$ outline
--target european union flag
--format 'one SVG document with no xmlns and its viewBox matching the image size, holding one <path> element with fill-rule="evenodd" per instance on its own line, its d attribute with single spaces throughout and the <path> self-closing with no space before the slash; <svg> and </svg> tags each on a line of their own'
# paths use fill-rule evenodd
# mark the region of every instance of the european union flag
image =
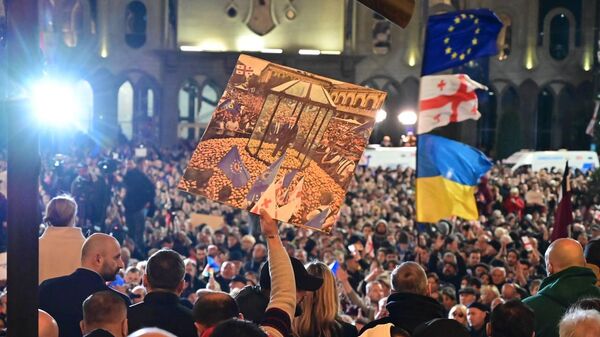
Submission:
<svg viewBox="0 0 600 337">
<path fill-rule="evenodd" d="M 422 71 L 422 75 L 431 74 L 460 65 L 476 58 L 497 54 L 497 37 L 503 25 L 496 15 L 490 9 L 476 9 L 446 13 L 439 15 L 430 16 L 428 21 Z"/>
<path fill-rule="evenodd" d="M 241 104 L 237 103 L 232 99 L 226 99 L 219 105 L 218 110 L 223 110 L 229 113 L 234 116 L 240 115 L 239 114 L 241 110 Z"/>
<path fill-rule="evenodd" d="M 469 220 L 475 220 L 479 217 L 474 196 L 478 179 L 492 168 L 492 164 L 486 156 L 476 149 L 465 144 L 441 137 L 429 134 L 421 134 L 418 139 L 417 152 L 416 205 L 417 222 L 435 223 L 441 219 L 457 216 Z"/>
<path fill-rule="evenodd" d="M 233 146 L 230 151 L 226 154 L 218 164 L 218 166 L 232 183 L 233 187 L 240 188 L 246 186 L 250 177 L 250 175 L 242 161 L 238 150 L 237 146 Z"/>
</svg>

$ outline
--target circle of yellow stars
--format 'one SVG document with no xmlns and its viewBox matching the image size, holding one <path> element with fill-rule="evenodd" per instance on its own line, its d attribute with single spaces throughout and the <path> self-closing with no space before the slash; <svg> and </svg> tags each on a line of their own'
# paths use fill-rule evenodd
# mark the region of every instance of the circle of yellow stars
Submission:
<svg viewBox="0 0 600 337">
<path fill-rule="evenodd" d="M 451 40 L 449 36 L 444 38 L 445 52 L 446 55 L 450 55 L 451 59 L 454 60 L 458 58 L 460 60 L 464 60 L 466 56 L 471 54 L 472 50 L 472 47 L 478 45 L 478 39 L 477 37 L 480 32 L 479 22 L 479 18 L 472 14 L 463 14 L 458 15 L 453 19 L 453 24 L 448 27 L 448 32 L 451 33 L 455 30 L 457 25 L 464 21 L 473 21 L 474 26 L 476 27 L 474 31 L 474 35 L 471 41 L 471 46 L 466 49 L 461 51 L 453 49 L 450 44 Z"/>
</svg>

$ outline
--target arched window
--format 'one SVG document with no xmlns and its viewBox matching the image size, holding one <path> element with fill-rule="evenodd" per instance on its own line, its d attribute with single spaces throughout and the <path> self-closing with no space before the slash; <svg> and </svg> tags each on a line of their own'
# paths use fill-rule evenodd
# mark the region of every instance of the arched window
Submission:
<svg viewBox="0 0 600 337">
<path fill-rule="evenodd" d="M 198 84 L 193 79 L 187 79 L 179 90 L 179 119 L 191 122 L 193 122 L 197 110 L 198 104 L 198 97 L 200 89 Z"/>
<path fill-rule="evenodd" d="M 219 97 L 218 90 L 214 84 L 210 83 L 206 83 L 202 89 L 201 94 L 200 101 L 200 105 L 197 116 L 195 118 L 195 122 L 205 125 L 209 123 L 213 113 L 218 103 Z"/>
<path fill-rule="evenodd" d="M 373 54 L 384 55 L 388 53 L 391 47 L 391 23 L 382 16 L 376 13 L 373 16 L 374 20 L 372 32 L 373 50 Z"/>
<path fill-rule="evenodd" d="M 568 19 L 566 15 L 561 13 L 554 16 L 550 22 L 549 50 L 551 57 L 557 60 L 561 60 L 565 59 L 568 55 L 569 51 L 569 44 L 570 24 Z"/>
<path fill-rule="evenodd" d="M 538 98 L 537 127 L 537 144 L 536 149 L 541 150 L 548 150 L 551 148 L 552 132 L 552 119 L 554 107 L 554 98 L 552 92 L 546 88 L 539 93 Z"/>
<path fill-rule="evenodd" d="M 147 117 L 154 117 L 154 111 L 155 105 L 154 107 L 155 102 L 154 97 L 154 90 L 150 88 L 146 90 L 146 101 L 147 105 L 146 114 Z"/>
<path fill-rule="evenodd" d="M 79 80 L 81 81 L 76 82 L 74 88 L 74 93 L 78 100 L 78 105 L 80 110 L 78 112 L 77 129 L 85 133 L 89 133 L 91 125 L 93 116 L 93 96 L 94 96 L 92 88 L 88 81 L 84 80 Z"/>
<path fill-rule="evenodd" d="M 494 148 L 496 135 L 497 117 L 496 108 L 497 104 L 496 95 L 493 90 L 478 93 L 479 99 L 479 110 L 481 113 L 481 118 L 477 124 L 478 129 L 479 147 L 485 149 L 486 151 L 490 151 Z"/>
<path fill-rule="evenodd" d="M 147 10 L 145 5 L 139 1 L 132 1 L 127 5 L 125 18 L 126 22 L 125 31 L 125 42 L 132 48 L 140 48 L 145 44 L 146 40 L 147 18 Z"/>
<path fill-rule="evenodd" d="M 502 159 L 509 156 L 515 152 L 520 150 L 522 146 L 521 137 L 521 128 L 519 110 L 519 96 L 516 89 L 512 87 L 508 87 L 504 92 L 500 101 L 501 103 L 501 115 L 499 121 L 495 149 L 495 158 Z M 485 114 L 481 117 L 485 118 Z"/>
<path fill-rule="evenodd" d="M 397 81 L 390 77 L 384 76 L 374 76 L 362 82 L 361 85 L 371 88 L 387 92 L 387 98 L 385 104 L 381 109 L 387 112 L 386 117 L 381 122 L 376 124 L 369 140 L 369 143 L 373 144 L 377 144 L 381 142 L 384 136 L 391 136 L 393 142 L 399 142 L 402 128 L 395 112 L 400 110 L 402 101 L 401 94 L 401 86 Z"/>
<path fill-rule="evenodd" d="M 131 141 L 133 134 L 133 118 L 134 96 L 134 91 L 131 82 L 127 81 L 119 87 L 118 94 L 118 123 L 124 136 Z"/>
<path fill-rule="evenodd" d="M 358 98 L 355 103 L 354 106 L 356 108 L 360 108 L 362 104 L 362 98 Z"/>
<path fill-rule="evenodd" d="M 500 48 L 499 49 L 498 60 L 503 61 L 507 59 L 511 52 L 512 36 L 512 18 L 505 14 L 501 14 L 499 19 L 503 22 L 503 27 L 499 34 L 498 39 Z"/>
<path fill-rule="evenodd" d="M 348 97 L 346 100 L 345 104 L 343 105 L 350 106 L 352 101 L 352 97 Z"/>
<path fill-rule="evenodd" d="M 179 118 L 180 122 L 191 123 L 196 124 L 196 128 L 200 127 L 205 128 L 208 124 L 217 105 L 221 93 L 217 86 L 208 80 L 202 87 L 193 79 L 188 79 L 183 84 L 179 92 Z M 192 139 L 196 139 L 202 135 L 196 133 L 194 129 L 188 129 L 182 130 L 178 137 Z"/>
<path fill-rule="evenodd" d="M 372 109 L 374 102 L 374 100 L 373 99 L 369 99 L 367 102 L 366 110 L 367 109 Z"/>
</svg>

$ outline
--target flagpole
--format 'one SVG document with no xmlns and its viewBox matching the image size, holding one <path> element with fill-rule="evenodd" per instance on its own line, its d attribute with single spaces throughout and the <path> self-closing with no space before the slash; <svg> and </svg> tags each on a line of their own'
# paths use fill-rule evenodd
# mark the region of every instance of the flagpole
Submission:
<svg viewBox="0 0 600 337">
<path fill-rule="evenodd" d="M 415 199 L 415 225 L 417 224 L 418 214 L 417 210 L 419 206 L 418 201 L 418 194 L 417 183 L 419 163 L 419 143 L 420 139 L 419 128 L 420 115 L 421 87 L 421 83 L 423 75 L 423 69 L 425 64 L 424 59 L 427 48 L 427 35 L 428 33 L 427 24 L 429 17 L 428 9 L 425 5 L 425 34 L 422 52 L 421 63 L 420 75 L 419 82 L 419 89 L 418 100 L 416 110 L 416 114 L 417 118 L 415 126 L 416 126 L 415 135 L 416 140 L 415 143 L 415 177 L 414 181 L 415 185 L 415 191 L 414 195 Z"/>
</svg>

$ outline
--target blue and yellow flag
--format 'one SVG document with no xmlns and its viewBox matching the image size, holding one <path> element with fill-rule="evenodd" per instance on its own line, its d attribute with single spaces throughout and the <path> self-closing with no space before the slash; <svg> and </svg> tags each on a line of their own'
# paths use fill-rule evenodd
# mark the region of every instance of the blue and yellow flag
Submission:
<svg viewBox="0 0 600 337">
<path fill-rule="evenodd" d="M 450 68 L 455 67 L 476 58 L 497 54 L 497 37 L 503 25 L 496 15 L 490 9 L 476 9 L 446 13 L 439 15 L 430 16 L 428 20 L 422 70 L 422 75 L 432 74 Z"/>
<path fill-rule="evenodd" d="M 454 216 L 469 220 L 474 220 L 479 218 L 474 195 L 477 183 L 481 176 L 491 169 L 492 163 L 484 154 L 476 149 L 465 144 L 441 137 L 429 134 L 419 135 L 417 154 L 416 207 L 418 222 L 434 223 L 442 219 Z"/>
</svg>

